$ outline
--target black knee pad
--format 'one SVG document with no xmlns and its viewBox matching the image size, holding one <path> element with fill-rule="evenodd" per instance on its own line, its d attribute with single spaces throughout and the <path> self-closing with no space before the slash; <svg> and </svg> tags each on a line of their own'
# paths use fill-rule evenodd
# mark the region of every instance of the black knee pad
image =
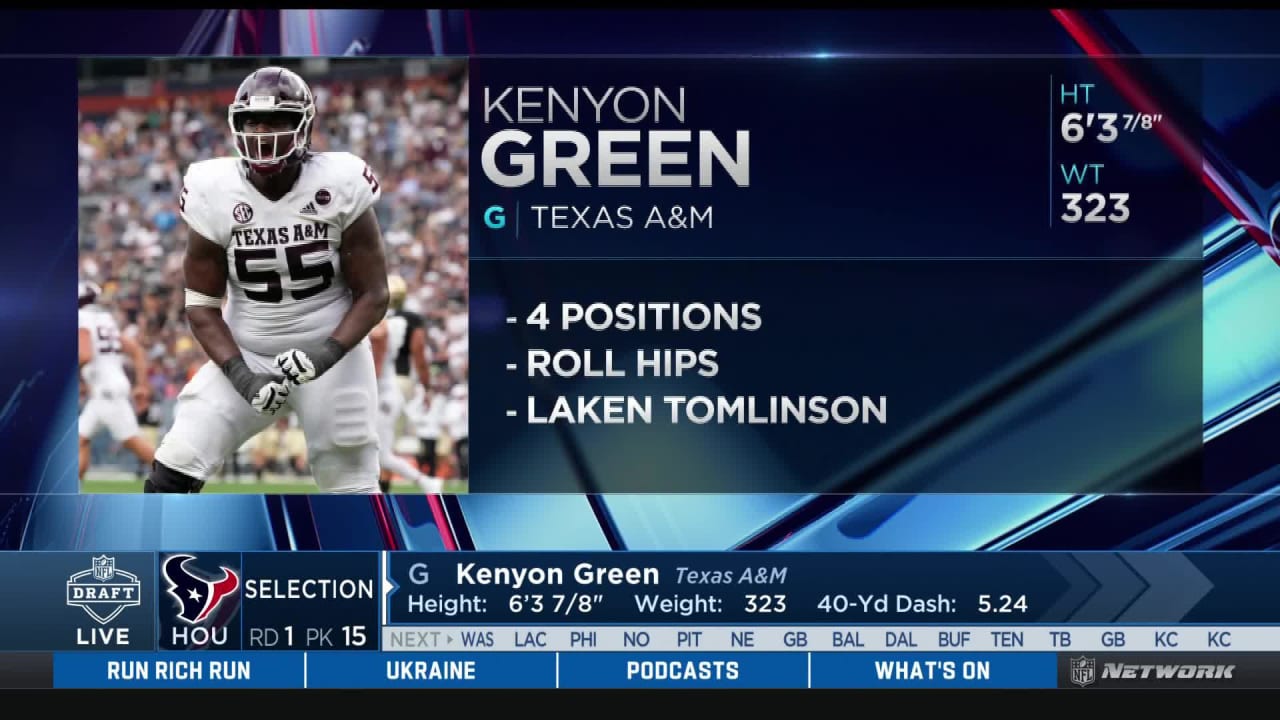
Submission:
<svg viewBox="0 0 1280 720">
<path fill-rule="evenodd" d="M 144 493 L 167 493 L 188 494 L 199 493 L 205 482 L 169 468 L 158 461 L 154 461 L 151 474 L 144 483 Z"/>
</svg>

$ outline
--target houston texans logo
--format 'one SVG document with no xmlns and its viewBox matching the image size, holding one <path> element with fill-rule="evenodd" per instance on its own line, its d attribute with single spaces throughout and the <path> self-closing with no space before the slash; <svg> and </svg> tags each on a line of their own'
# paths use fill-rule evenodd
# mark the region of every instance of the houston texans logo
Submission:
<svg viewBox="0 0 1280 720">
<path fill-rule="evenodd" d="M 219 580 L 211 581 L 193 573 L 186 565 L 196 559 L 190 555 L 174 555 L 166 560 L 161 571 L 168 584 L 167 593 L 179 602 L 181 609 L 178 618 L 188 624 L 196 624 L 205 620 L 216 610 L 223 600 L 234 593 L 240 587 L 240 578 L 236 572 L 224 566 L 220 568 L 223 576 Z"/>
</svg>

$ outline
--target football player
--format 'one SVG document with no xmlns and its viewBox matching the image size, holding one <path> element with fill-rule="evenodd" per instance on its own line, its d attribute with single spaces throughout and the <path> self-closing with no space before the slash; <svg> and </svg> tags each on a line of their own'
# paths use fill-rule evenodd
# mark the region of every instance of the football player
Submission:
<svg viewBox="0 0 1280 720">
<path fill-rule="evenodd" d="M 386 318 L 370 335 L 379 379 L 379 443 L 382 474 L 379 485 L 384 493 L 389 491 L 391 474 L 395 474 L 412 481 L 428 493 L 440 493 L 443 481 L 424 474 L 410 462 L 395 454 L 394 450 L 398 427 L 404 411 L 405 397 L 398 369 L 402 350 L 415 357 L 413 364 L 418 373 L 429 376 L 425 356 L 425 331 L 419 321 L 416 334 L 410 330 L 411 324 L 402 309 L 407 290 L 404 280 L 396 275 L 388 278 L 391 309 Z M 418 345 L 416 349 L 410 348 L 416 336 Z"/>
<path fill-rule="evenodd" d="M 404 309 L 408 288 L 401 277 L 392 275 L 388 280 L 393 315 L 387 330 L 399 338 L 399 352 L 395 354 L 395 373 L 403 401 L 404 408 L 395 430 L 397 438 L 407 434 L 409 429 L 415 430 L 412 435 L 416 436 L 415 404 L 420 393 L 430 387 L 432 375 L 428 359 L 426 321 L 420 314 Z M 436 475 L 434 459 L 424 465 L 421 451 L 417 455 L 421 468 L 429 475 Z"/>
<path fill-rule="evenodd" d="M 444 420 L 451 441 L 459 479 L 465 482 L 469 481 L 469 413 L 467 368 L 464 366 L 456 383 L 452 387 L 445 405 Z"/>
<path fill-rule="evenodd" d="M 79 418 L 79 475 L 82 482 L 90 464 L 90 441 L 96 433 L 105 428 L 117 442 L 135 455 L 144 466 L 152 464 L 155 451 L 153 445 L 143 437 L 133 403 L 134 389 L 124 368 L 123 359 L 126 354 L 132 360 L 138 393 L 148 393 L 146 356 L 141 346 L 131 338 L 120 333 L 118 325 L 108 309 L 96 304 L 102 290 L 92 282 L 80 282 L 79 287 L 79 362 L 82 380 L 87 387 L 88 397 Z"/>
<path fill-rule="evenodd" d="M 320 491 L 331 493 L 378 493 L 377 382 L 368 334 L 387 314 L 388 296 L 381 232 L 373 209 L 380 196 L 379 181 L 364 160 L 345 152 L 314 153 L 309 149 L 316 108 L 313 93 L 302 77 L 283 67 L 266 67 L 249 74 L 237 90 L 227 115 L 237 156 L 196 162 L 187 169 L 178 209 L 190 233 L 184 261 L 187 315 L 193 333 L 209 358 L 178 396 L 173 426 L 161 441 L 146 492 L 197 493 L 226 457 L 274 421 L 287 405 L 296 413 L 305 435 L 311 470 Z"/>
<path fill-rule="evenodd" d="M 394 355 L 394 369 L 402 398 L 412 398 L 416 392 L 415 383 L 429 390 L 431 384 L 431 373 L 427 355 L 427 339 L 425 319 L 417 313 L 404 309 L 408 286 L 401 277 L 394 275 L 388 278 L 388 283 L 392 313 L 388 327 L 399 349 Z"/>
</svg>

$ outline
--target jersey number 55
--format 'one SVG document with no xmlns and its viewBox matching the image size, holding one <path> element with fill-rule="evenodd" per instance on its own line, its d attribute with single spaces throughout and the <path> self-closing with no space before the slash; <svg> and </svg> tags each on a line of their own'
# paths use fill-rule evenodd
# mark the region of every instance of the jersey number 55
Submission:
<svg viewBox="0 0 1280 720">
<path fill-rule="evenodd" d="M 256 261 L 277 267 L 279 248 L 239 248 L 234 251 L 236 277 L 244 289 L 246 297 L 254 301 L 277 304 L 285 299 L 282 274 L 272 268 L 254 269 L 249 266 L 251 262 Z M 335 276 L 335 270 L 330 260 L 309 265 L 305 261 L 306 256 L 329 251 L 329 243 L 326 239 L 314 242 L 286 247 L 283 251 L 286 261 L 288 277 L 292 283 L 314 280 L 314 284 L 290 290 L 289 295 L 295 300 L 304 300 L 319 294 L 330 287 Z M 262 289 L 249 289 L 249 285 L 258 285 Z"/>
</svg>

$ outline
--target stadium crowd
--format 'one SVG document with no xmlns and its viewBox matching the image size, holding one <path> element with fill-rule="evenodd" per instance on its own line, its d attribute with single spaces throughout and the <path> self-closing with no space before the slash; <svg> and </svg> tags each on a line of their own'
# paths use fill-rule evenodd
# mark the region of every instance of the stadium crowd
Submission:
<svg viewBox="0 0 1280 720">
<path fill-rule="evenodd" d="M 396 450 L 433 466 L 444 478 L 465 474 L 465 451 L 459 464 L 454 446 L 466 439 L 468 286 L 467 77 L 429 76 L 411 82 L 385 74 L 356 82 L 331 82 L 309 77 L 317 102 L 312 149 L 351 151 L 369 162 L 381 181 L 383 196 L 377 207 L 390 271 L 404 278 L 409 288 L 405 309 L 420 313 L 427 321 L 428 356 L 433 366 L 432 394 L 422 389 L 407 405 L 412 421 Z M 104 288 L 102 304 L 114 311 L 122 330 L 138 339 L 148 353 L 150 399 L 135 391 L 135 402 L 144 428 L 159 436 L 169 425 L 176 394 L 206 359 L 185 322 L 181 264 L 185 239 L 176 204 L 186 166 L 201 159 L 231 154 L 225 104 L 194 94 L 158 99 L 150 110 L 120 109 L 106 116 L 81 115 L 79 137 L 80 275 Z M 278 465 L 286 472 L 305 474 L 305 458 L 300 459 L 295 417 L 288 426 L 272 427 L 242 449 L 241 459 L 260 472 L 264 465 Z M 92 466 L 113 465 L 132 474 L 132 456 L 120 455 L 109 439 L 97 438 Z M 444 464 L 432 456 L 432 443 Z M 420 450 L 413 435 L 424 440 Z"/>
</svg>

